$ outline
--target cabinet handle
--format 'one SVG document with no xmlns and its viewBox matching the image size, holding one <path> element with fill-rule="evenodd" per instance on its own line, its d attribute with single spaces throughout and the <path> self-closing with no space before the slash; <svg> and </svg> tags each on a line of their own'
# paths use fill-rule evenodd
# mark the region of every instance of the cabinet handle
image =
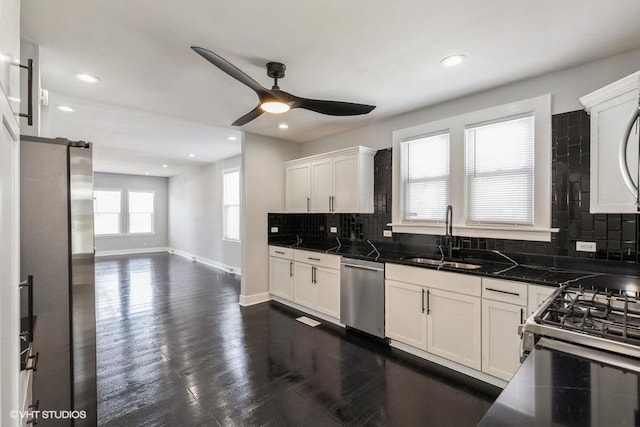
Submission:
<svg viewBox="0 0 640 427">
<path fill-rule="evenodd" d="M 273 251 L 277 254 L 285 255 L 285 253 L 281 251 Z"/>
<path fill-rule="evenodd" d="M 427 290 L 427 315 L 431 314 L 430 313 L 430 292 L 431 291 Z M 424 293 L 424 290 L 423 291 Z"/>
<path fill-rule="evenodd" d="M 331 211 L 332 213 L 335 212 L 335 196 L 331 196 Z"/>
<path fill-rule="evenodd" d="M 315 284 L 317 283 L 316 276 L 316 267 L 314 266 L 312 266 L 312 283 Z"/>
<path fill-rule="evenodd" d="M 19 67 L 27 70 L 27 82 L 28 80 L 27 95 L 28 98 L 27 103 L 27 113 L 19 113 L 18 116 L 20 117 L 27 118 L 27 122 L 28 126 L 33 126 L 33 59 L 28 59 L 26 65 L 19 64 Z"/>
<path fill-rule="evenodd" d="M 321 261 L 322 260 L 318 258 L 308 257 L 309 260 L 317 261 Z"/>
<path fill-rule="evenodd" d="M 500 290 L 492 288 L 484 288 L 488 291 L 496 292 L 511 295 L 516 296 L 520 296 L 520 294 L 516 292 L 512 292 L 508 291 Z"/>
<path fill-rule="evenodd" d="M 524 322 L 524 310 L 522 307 L 520 310 L 520 324 L 523 324 Z"/>
<path fill-rule="evenodd" d="M 311 211 L 310 210 L 310 199 L 311 198 L 307 197 L 307 212 Z"/>
<path fill-rule="evenodd" d="M 293 277 L 293 262 L 290 261 L 290 277 Z"/>
<path fill-rule="evenodd" d="M 332 210 L 332 196 L 329 196 L 329 211 L 331 214 Z"/>
<path fill-rule="evenodd" d="M 425 291 L 426 290 L 422 289 L 422 313 L 426 312 L 425 311 L 425 297 L 424 299 L 425 295 Z"/>
<path fill-rule="evenodd" d="M 30 367 L 26 367 L 25 370 L 31 370 L 35 372 L 37 371 L 37 366 L 39 358 L 39 352 L 36 352 L 35 356 L 29 356 L 28 359 L 32 359 L 33 361 L 32 365 Z"/>
</svg>

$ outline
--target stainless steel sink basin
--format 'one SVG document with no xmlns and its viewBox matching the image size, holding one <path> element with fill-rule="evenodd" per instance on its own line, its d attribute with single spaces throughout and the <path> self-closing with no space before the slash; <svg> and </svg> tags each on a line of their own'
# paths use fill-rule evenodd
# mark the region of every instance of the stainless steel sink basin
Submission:
<svg viewBox="0 0 640 427">
<path fill-rule="evenodd" d="M 457 269 L 472 270 L 478 269 L 482 267 L 481 265 L 449 261 L 440 260 L 420 257 L 409 257 L 401 259 L 404 261 L 412 262 L 420 264 L 434 265 L 435 266 L 453 268 Z"/>
<path fill-rule="evenodd" d="M 438 266 L 442 264 L 443 261 L 434 259 L 419 257 L 407 257 L 409 258 L 404 258 L 401 260 L 405 261 L 417 263 L 422 264 L 434 265 Z"/>
</svg>

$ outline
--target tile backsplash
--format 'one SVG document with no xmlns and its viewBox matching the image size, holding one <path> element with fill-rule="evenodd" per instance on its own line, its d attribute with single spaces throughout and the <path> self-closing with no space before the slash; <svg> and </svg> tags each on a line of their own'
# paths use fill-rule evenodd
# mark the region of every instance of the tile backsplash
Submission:
<svg viewBox="0 0 640 427">
<path fill-rule="evenodd" d="M 559 233 L 553 233 L 551 242 L 539 242 L 501 239 L 460 237 L 458 242 L 461 247 L 470 249 L 497 250 L 514 253 L 562 256 L 589 259 L 638 262 L 639 227 L 636 214 L 589 214 L 590 119 L 586 111 L 580 110 L 552 116 L 552 228 L 559 228 Z M 392 199 L 392 151 L 390 148 L 377 151 L 374 161 L 374 214 L 288 214 L 270 213 L 268 219 L 269 227 L 279 226 L 278 236 L 295 234 L 317 237 L 339 237 L 343 239 L 380 241 L 420 245 L 440 245 L 443 236 L 394 233 L 392 238 L 383 238 L 383 231 L 391 221 Z M 576 241 L 596 241 L 596 253 L 576 252 Z M 339 233 L 330 233 L 330 227 L 337 227 Z"/>
</svg>

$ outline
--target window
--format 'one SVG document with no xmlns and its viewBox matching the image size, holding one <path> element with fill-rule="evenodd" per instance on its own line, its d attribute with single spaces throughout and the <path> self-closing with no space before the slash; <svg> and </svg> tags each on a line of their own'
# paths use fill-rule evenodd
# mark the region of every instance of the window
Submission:
<svg viewBox="0 0 640 427">
<path fill-rule="evenodd" d="M 224 238 L 230 240 L 240 240 L 240 173 L 238 169 L 224 171 L 223 176 L 223 218 Z"/>
<path fill-rule="evenodd" d="M 402 178 L 403 184 L 404 219 L 409 221 L 428 220 L 445 220 L 446 207 L 449 203 L 449 133 L 422 137 L 402 142 L 403 156 L 403 174 Z"/>
<path fill-rule="evenodd" d="M 441 235 L 445 233 L 443 221 L 448 203 L 453 207 L 453 231 L 457 236 L 541 241 L 551 241 L 551 233 L 559 231 L 551 227 L 551 95 L 537 97 L 433 121 L 393 132 L 393 197 L 392 226 L 395 233 L 407 233 Z"/>
<path fill-rule="evenodd" d="M 97 235 L 116 235 L 120 234 L 121 193 L 121 190 L 94 190 L 94 233 Z"/>
<path fill-rule="evenodd" d="M 154 192 L 130 191 L 128 193 L 128 222 L 129 234 L 135 234 L 154 233 Z"/>
<path fill-rule="evenodd" d="M 534 181 L 534 116 L 522 117 L 467 128 L 465 134 L 466 194 L 467 223 L 492 223 L 533 225 Z"/>
</svg>

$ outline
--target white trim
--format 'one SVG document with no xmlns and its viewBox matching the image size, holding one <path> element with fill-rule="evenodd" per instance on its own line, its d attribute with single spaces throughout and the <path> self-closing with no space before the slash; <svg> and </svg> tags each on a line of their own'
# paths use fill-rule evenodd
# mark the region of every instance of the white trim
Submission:
<svg viewBox="0 0 640 427">
<path fill-rule="evenodd" d="M 441 357 L 416 348 L 406 344 L 390 339 L 389 342 L 391 347 L 395 348 L 421 358 L 477 379 L 498 387 L 503 388 L 507 385 L 507 381 L 505 381 L 469 367 L 457 363 Z"/>
<path fill-rule="evenodd" d="M 250 295 L 240 295 L 239 300 L 239 305 L 244 307 L 262 303 L 270 301 L 270 294 L 267 292 L 258 294 Z"/>
<path fill-rule="evenodd" d="M 303 312 L 331 323 L 344 328 L 346 324 L 343 324 L 337 319 L 315 310 L 295 303 L 291 301 L 277 296 L 271 293 L 271 298 L 272 300 L 291 307 Z"/>
<path fill-rule="evenodd" d="M 637 72 L 625 77 L 599 89 L 584 96 L 579 99 L 585 110 L 590 114 L 592 107 L 596 105 L 617 97 L 631 91 L 635 90 L 638 86 L 638 82 L 640 78 L 640 71 Z"/>
<path fill-rule="evenodd" d="M 137 248 L 117 250 L 96 251 L 95 257 L 102 257 L 109 256 L 122 255 L 139 254 L 148 253 L 169 252 L 170 249 L 167 247 L 153 247 L 151 248 Z"/>
<path fill-rule="evenodd" d="M 393 202 L 392 212 L 393 224 L 393 232 L 400 232 L 420 234 L 442 234 L 441 228 L 425 222 L 405 222 L 403 218 L 401 162 L 401 142 L 413 136 L 423 135 L 448 129 L 450 134 L 450 203 L 453 207 L 453 226 L 460 231 L 461 235 L 471 237 L 500 238 L 541 241 L 550 241 L 553 229 L 548 228 L 551 224 L 551 94 L 537 97 L 455 116 L 420 125 L 393 131 L 393 173 L 392 180 Z M 465 128 L 474 123 L 480 123 L 533 112 L 535 117 L 535 154 L 534 197 L 533 208 L 534 226 L 516 226 L 496 227 L 489 224 L 466 225 L 465 186 L 466 181 L 465 174 L 464 139 Z"/>
<path fill-rule="evenodd" d="M 181 256 L 195 262 L 210 266 L 217 269 L 233 274 L 241 275 L 241 267 L 236 267 L 230 266 L 218 261 L 198 256 L 194 254 L 184 251 L 173 248 L 167 248 L 169 253 Z"/>
</svg>

